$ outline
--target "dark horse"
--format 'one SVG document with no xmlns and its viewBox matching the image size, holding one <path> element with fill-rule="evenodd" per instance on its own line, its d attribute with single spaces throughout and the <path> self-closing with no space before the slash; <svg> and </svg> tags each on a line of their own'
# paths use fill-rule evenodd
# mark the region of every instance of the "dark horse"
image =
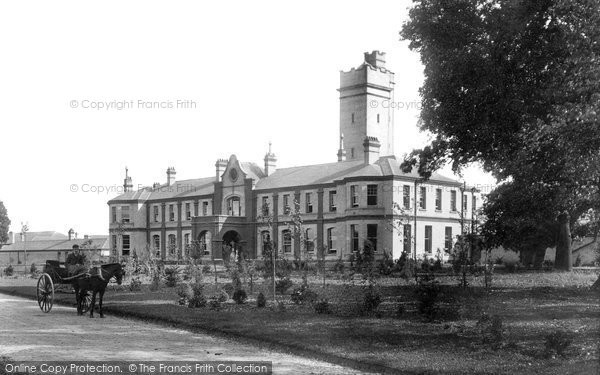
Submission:
<svg viewBox="0 0 600 375">
<path fill-rule="evenodd" d="M 90 309 L 90 317 L 92 318 L 97 294 L 99 293 L 99 313 L 101 318 L 105 317 L 102 312 L 103 298 L 107 284 L 111 278 L 115 277 L 118 284 L 121 285 L 123 277 L 125 273 L 120 263 L 112 263 L 103 265 L 98 268 L 98 273 L 75 279 L 73 284 L 77 299 L 77 307 L 78 315 L 83 315 L 83 301 L 88 291 L 92 291 L 92 297 Z"/>
</svg>

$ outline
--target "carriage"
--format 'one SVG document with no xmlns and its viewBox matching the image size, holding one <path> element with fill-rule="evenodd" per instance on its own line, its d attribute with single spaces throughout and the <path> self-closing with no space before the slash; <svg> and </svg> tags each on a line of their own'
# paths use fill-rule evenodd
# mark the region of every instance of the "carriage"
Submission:
<svg viewBox="0 0 600 375">
<path fill-rule="evenodd" d="M 67 268 L 58 261 L 54 260 L 47 260 L 42 274 L 39 278 L 37 284 L 37 299 L 39 307 L 43 312 L 48 313 L 52 309 L 54 300 L 55 286 L 64 285 L 72 286 L 76 279 L 87 276 L 87 274 L 85 273 L 69 276 Z M 89 290 L 82 300 L 82 305 L 83 313 L 88 312 L 91 305 L 92 293 Z M 69 287 L 66 290 L 70 291 L 73 289 Z M 76 302 L 78 302 L 78 297 L 76 293 Z"/>
</svg>

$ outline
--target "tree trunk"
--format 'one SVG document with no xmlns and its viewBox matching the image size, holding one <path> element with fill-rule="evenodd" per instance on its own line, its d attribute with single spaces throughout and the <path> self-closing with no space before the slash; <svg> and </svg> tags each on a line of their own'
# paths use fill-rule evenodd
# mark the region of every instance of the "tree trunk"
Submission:
<svg viewBox="0 0 600 375">
<path fill-rule="evenodd" d="M 558 239 L 556 249 L 555 268 L 559 270 L 572 271 L 572 263 L 571 240 L 570 230 L 569 223 L 569 217 L 568 213 L 564 212 L 558 216 L 559 230 Z"/>
</svg>

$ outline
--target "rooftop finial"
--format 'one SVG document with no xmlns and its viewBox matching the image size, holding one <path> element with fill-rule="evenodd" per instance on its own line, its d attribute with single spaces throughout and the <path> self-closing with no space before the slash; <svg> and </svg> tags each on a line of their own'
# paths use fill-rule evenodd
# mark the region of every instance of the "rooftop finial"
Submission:
<svg viewBox="0 0 600 375">
<path fill-rule="evenodd" d="M 272 144 L 270 140 L 269 143 L 269 152 L 268 150 L 269 154 L 271 154 L 271 148 Z"/>
<path fill-rule="evenodd" d="M 128 167 L 126 166 L 125 168 L 126 172 L 126 176 L 125 176 L 127 179 L 128 175 Z"/>
</svg>

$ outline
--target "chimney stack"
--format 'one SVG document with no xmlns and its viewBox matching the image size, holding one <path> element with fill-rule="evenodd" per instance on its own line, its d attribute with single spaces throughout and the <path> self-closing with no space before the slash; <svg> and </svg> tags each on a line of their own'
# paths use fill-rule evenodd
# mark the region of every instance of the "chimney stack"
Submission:
<svg viewBox="0 0 600 375">
<path fill-rule="evenodd" d="M 223 174 L 227 166 L 227 160 L 223 159 L 218 159 L 215 164 L 216 170 L 216 182 L 217 182 L 221 181 L 221 177 Z"/>
<path fill-rule="evenodd" d="M 160 188 L 161 184 L 158 182 L 154 182 L 152 188 L 152 190 L 158 190 L 156 189 Z"/>
<path fill-rule="evenodd" d="M 346 152 L 344 148 L 343 141 L 343 139 L 344 137 L 342 133 L 340 136 L 339 149 L 337 154 L 338 158 L 338 162 L 341 162 L 346 160 Z"/>
<path fill-rule="evenodd" d="M 167 170 L 167 186 L 171 186 L 174 181 L 175 183 L 175 178 L 176 172 L 174 168 L 175 167 L 169 167 Z"/>
<path fill-rule="evenodd" d="M 274 172 L 276 168 L 276 165 L 277 159 L 274 153 L 272 153 L 271 148 L 271 142 L 269 142 L 269 149 L 267 154 L 265 155 L 264 160 L 264 171 L 266 176 L 268 176 Z"/>
<path fill-rule="evenodd" d="M 74 236 L 74 232 L 75 233 L 73 229 L 71 229 L 73 228 L 69 229 L 68 234 L 68 239 L 71 240 L 72 240 Z"/>
<path fill-rule="evenodd" d="M 124 192 L 128 192 L 133 190 L 132 178 L 128 175 L 128 169 L 126 166 L 126 173 L 123 186 L 124 190 Z"/>
<path fill-rule="evenodd" d="M 84 236 L 84 240 L 88 240 L 89 238 L 89 237 L 86 233 Z"/>
<path fill-rule="evenodd" d="M 363 144 L 364 148 L 364 163 L 368 165 L 368 164 L 372 164 L 379 159 L 379 153 L 381 145 L 377 138 L 368 136 L 369 137 L 365 137 Z"/>
</svg>

